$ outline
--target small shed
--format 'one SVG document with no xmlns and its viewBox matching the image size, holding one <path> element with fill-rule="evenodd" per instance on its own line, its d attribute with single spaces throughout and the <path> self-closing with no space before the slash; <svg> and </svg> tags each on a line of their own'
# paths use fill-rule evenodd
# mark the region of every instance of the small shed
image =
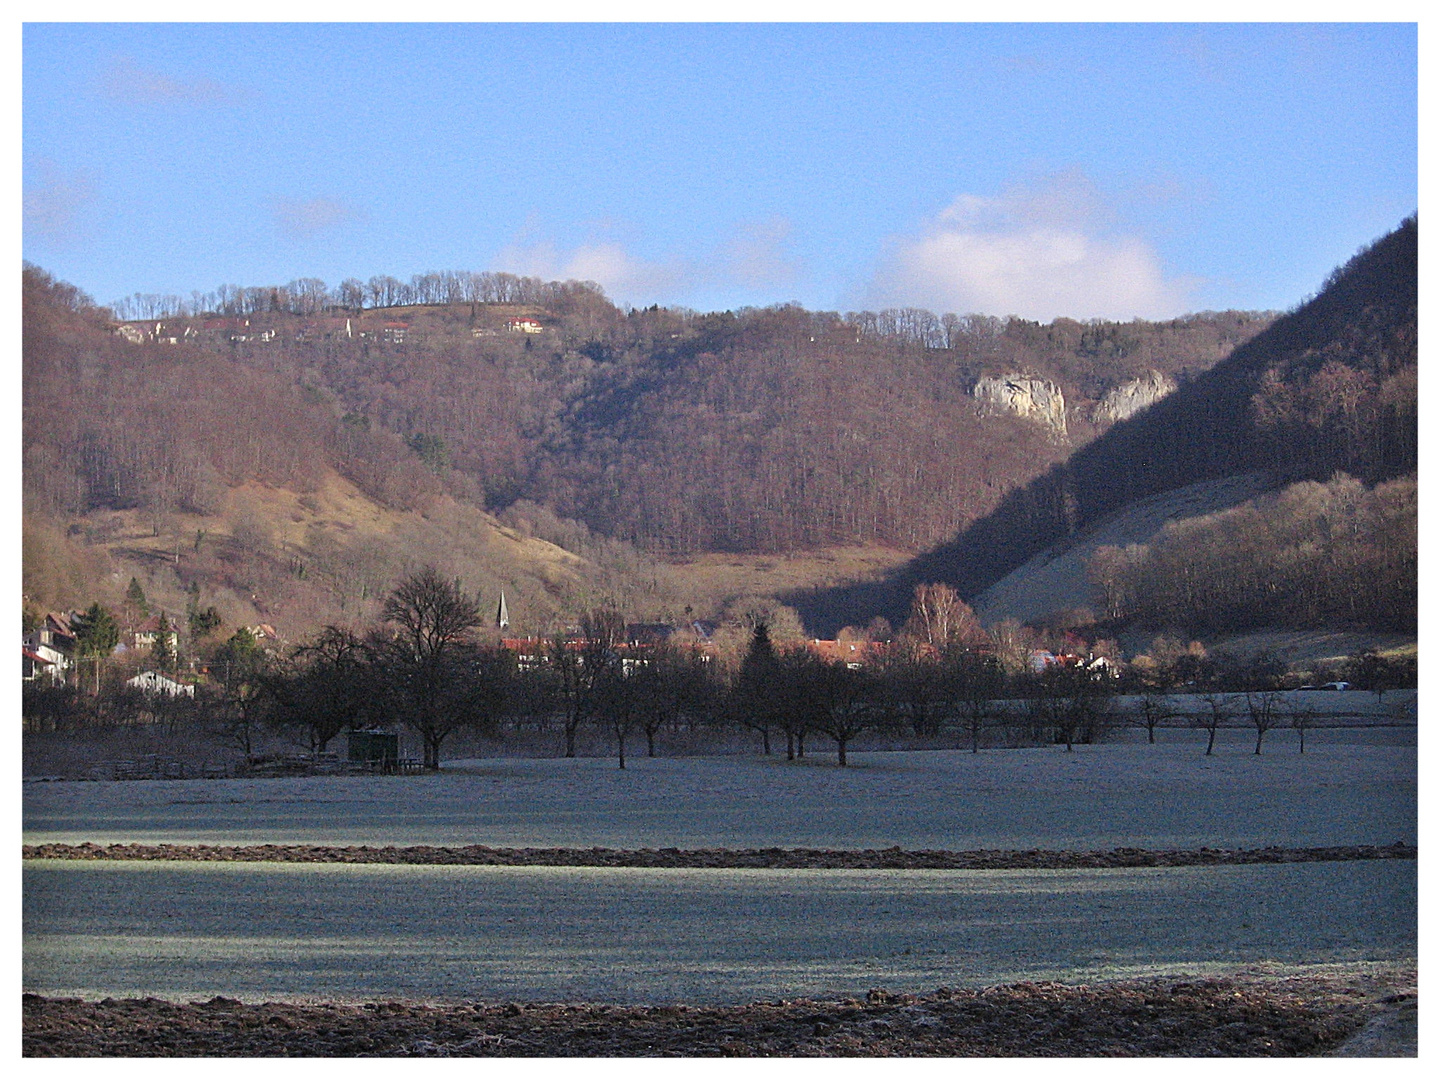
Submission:
<svg viewBox="0 0 1440 1080">
<path fill-rule="evenodd" d="M 354 730 L 348 733 L 348 760 L 353 763 L 364 764 L 382 771 L 395 771 L 398 763 L 398 734 L 376 729 Z"/>
</svg>

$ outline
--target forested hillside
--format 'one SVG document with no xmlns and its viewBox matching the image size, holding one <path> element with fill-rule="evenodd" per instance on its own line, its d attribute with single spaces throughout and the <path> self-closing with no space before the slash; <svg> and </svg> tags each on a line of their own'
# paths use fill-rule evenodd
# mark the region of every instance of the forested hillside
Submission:
<svg viewBox="0 0 1440 1080">
<path fill-rule="evenodd" d="M 1412 474 L 1417 468 L 1418 410 L 1417 219 L 1413 217 L 1333 273 L 1319 295 L 1278 320 L 1209 371 L 1131 419 L 1119 423 L 1032 482 L 1008 494 L 990 514 L 880 585 L 807 599 L 808 610 L 845 618 L 850 609 L 894 610 L 916 581 L 946 580 L 971 596 L 1041 551 L 1067 541 L 1109 514 L 1141 498 L 1200 482 L 1266 469 L 1274 489 L 1301 480 L 1325 480 L 1338 471 L 1370 484 Z"/>
<path fill-rule="evenodd" d="M 564 621 L 597 597 L 613 598 L 641 617 L 679 606 L 652 564 L 632 548 L 546 514 L 510 515 L 504 523 L 448 491 L 446 482 L 404 438 L 345 419 L 326 395 L 280 371 L 269 371 L 190 344 L 133 343 L 116 334 L 111 315 L 68 286 L 30 267 L 24 274 L 24 590 L 31 609 L 84 607 L 95 599 L 119 609 L 127 582 L 136 577 L 154 608 L 171 613 L 216 607 L 226 627 L 267 621 L 295 638 L 327 622 L 363 624 L 399 575 L 428 561 L 495 601 L 504 588 L 516 623 L 534 629 Z"/>
<path fill-rule="evenodd" d="M 137 527 L 197 561 L 210 528 L 224 528 L 236 596 L 263 578 L 272 594 L 329 581 L 327 596 L 369 595 L 403 564 L 405 545 L 459 550 L 447 528 L 469 535 L 510 528 L 518 542 L 556 540 L 589 565 L 560 575 L 472 551 L 464 563 L 496 585 L 520 581 L 553 612 L 581 578 L 611 594 L 644 595 L 647 610 L 677 609 L 694 598 L 665 584 L 655 559 L 685 561 L 707 552 L 792 553 L 843 546 L 925 554 L 874 588 L 807 599 L 816 628 L 900 616 L 913 583 L 947 579 L 969 593 L 1133 499 L 1203 480 L 1264 469 L 1280 484 L 1344 471 L 1370 483 L 1414 470 L 1416 409 L 1415 219 L 1335 273 L 1318 297 L 1282 318 L 1228 311 L 1157 323 L 1035 322 L 901 310 L 836 314 L 785 306 L 717 313 L 615 307 L 596 286 L 487 274 L 435 274 L 412 279 L 223 290 L 191 298 L 135 297 L 106 310 L 33 266 L 24 271 L 24 490 L 29 536 L 64 539 L 27 545 L 27 571 L 80 581 L 93 571 L 78 539 Z M 339 507 L 352 489 L 372 521 L 363 544 Z"/>
<path fill-rule="evenodd" d="M 141 341 L 132 348 L 199 352 L 306 387 L 352 430 L 394 435 L 453 493 L 497 511 L 522 497 L 658 554 L 683 557 L 706 551 L 787 552 L 831 545 L 877 543 L 915 552 L 936 544 L 996 506 L 1001 497 L 1112 424 L 1116 409 L 1200 374 L 1268 323 L 1268 317 L 1239 313 L 1209 314 L 1162 323 L 1036 323 L 905 310 L 841 315 L 790 306 L 704 315 L 682 310 L 620 310 L 592 286 L 481 274 L 348 282 L 330 293 L 317 281 L 271 290 L 226 289 L 191 301 L 135 297 L 119 307 L 163 314 L 126 328 Z M 982 401 L 972 391 L 987 376 L 992 396 Z"/>
<path fill-rule="evenodd" d="M 1367 487 L 1353 477 L 1339 474 L 1327 483 L 1306 480 L 1228 510 L 1170 522 L 1150 544 L 1100 547 L 1091 560 L 1090 575 L 1104 597 L 1102 615 L 1151 628 L 1183 627 L 1195 633 L 1240 632 L 1265 627 L 1312 628 L 1352 626 L 1414 634 L 1418 615 L 1417 483 L 1412 475 Z"/>
</svg>

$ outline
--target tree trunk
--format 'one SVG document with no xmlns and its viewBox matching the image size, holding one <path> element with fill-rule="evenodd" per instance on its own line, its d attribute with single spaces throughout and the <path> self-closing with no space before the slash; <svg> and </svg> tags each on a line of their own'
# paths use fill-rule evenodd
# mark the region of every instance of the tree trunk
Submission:
<svg viewBox="0 0 1440 1080">
<path fill-rule="evenodd" d="M 427 733 L 424 737 L 424 769 L 431 771 L 439 771 L 439 751 L 441 738 Z"/>
<path fill-rule="evenodd" d="M 626 769 L 625 758 L 625 736 L 617 730 L 618 764 L 621 770 Z"/>
<path fill-rule="evenodd" d="M 647 746 L 647 756 L 651 757 L 655 757 L 654 737 L 654 731 L 646 728 Z"/>
<path fill-rule="evenodd" d="M 787 752 L 787 760 L 793 761 L 795 757 L 794 748 L 794 733 L 787 730 L 786 734 Z"/>
<path fill-rule="evenodd" d="M 565 726 L 565 758 L 574 758 L 576 755 L 576 731 L 579 724 L 568 719 Z"/>
<path fill-rule="evenodd" d="M 770 756 L 771 752 L 768 728 L 761 728 L 763 751 L 766 756 Z"/>
<path fill-rule="evenodd" d="M 797 735 L 797 757 L 803 759 L 805 755 L 805 733 L 802 729 Z"/>
<path fill-rule="evenodd" d="M 1254 752 L 1257 755 L 1261 754 L 1261 744 L 1264 732 L 1263 729 L 1257 729 L 1257 737 Z"/>
<path fill-rule="evenodd" d="M 838 765 L 845 768 L 847 764 L 846 752 L 847 740 L 839 738 L 837 738 L 837 749 Z"/>
<path fill-rule="evenodd" d="M 1216 732 L 1216 728 L 1212 726 L 1209 730 L 1209 738 L 1206 752 L 1206 756 L 1210 756 L 1212 755 Z"/>
</svg>

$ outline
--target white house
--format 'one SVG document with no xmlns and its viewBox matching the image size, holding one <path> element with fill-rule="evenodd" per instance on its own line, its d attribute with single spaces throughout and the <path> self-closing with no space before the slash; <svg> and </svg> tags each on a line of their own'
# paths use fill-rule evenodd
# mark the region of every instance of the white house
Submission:
<svg viewBox="0 0 1440 1080">
<path fill-rule="evenodd" d="M 127 686 L 139 689 L 150 694 L 166 694 L 172 697 L 183 695 L 194 698 L 194 686 L 182 684 L 153 671 L 146 671 L 126 681 Z"/>
</svg>

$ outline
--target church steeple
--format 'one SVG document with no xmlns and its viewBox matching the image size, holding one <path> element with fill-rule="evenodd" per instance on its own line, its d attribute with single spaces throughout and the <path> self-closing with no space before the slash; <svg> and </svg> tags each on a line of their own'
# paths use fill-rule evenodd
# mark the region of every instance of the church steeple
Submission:
<svg viewBox="0 0 1440 1080">
<path fill-rule="evenodd" d="M 496 618 L 496 624 L 497 628 L 503 630 L 508 628 L 510 623 L 507 604 L 503 588 L 500 593 L 499 603 Z"/>
</svg>

